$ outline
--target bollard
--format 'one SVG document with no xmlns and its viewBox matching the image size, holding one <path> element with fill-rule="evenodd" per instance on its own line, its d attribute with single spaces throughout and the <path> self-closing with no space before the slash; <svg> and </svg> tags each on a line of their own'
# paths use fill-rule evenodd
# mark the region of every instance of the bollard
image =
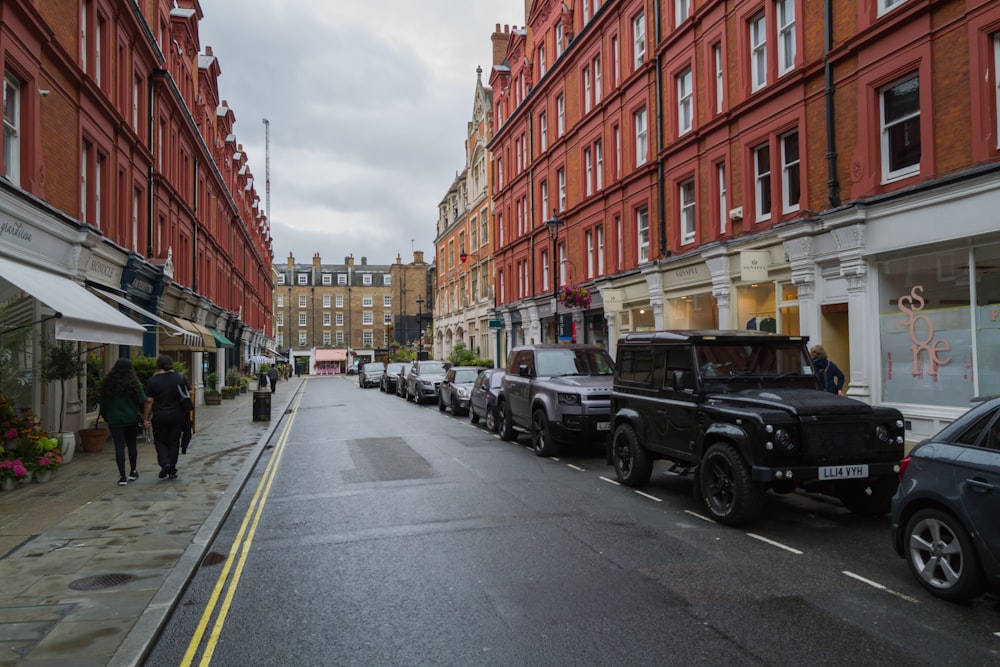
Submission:
<svg viewBox="0 0 1000 667">
<path fill-rule="evenodd" d="M 271 421 L 271 392 L 267 391 L 253 391 L 253 421 Z"/>
</svg>

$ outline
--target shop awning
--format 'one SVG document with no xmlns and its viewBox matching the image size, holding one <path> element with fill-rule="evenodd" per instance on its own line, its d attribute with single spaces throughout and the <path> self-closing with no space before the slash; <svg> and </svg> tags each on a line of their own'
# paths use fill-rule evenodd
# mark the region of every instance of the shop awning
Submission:
<svg viewBox="0 0 1000 667">
<path fill-rule="evenodd" d="M 175 316 L 169 316 L 178 326 L 194 336 L 193 342 L 182 342 L 175 339 L 160 342 L 160 348 L 166 350 L 209 351 L 215 351 L 215 340 L 205 328 L 205 335 L 198 328 L 196 324 L 187 319 Z"/>
<path fill-rule="evenodd" d="M 163 327 L 168 340 L 178 339 L 181 346 L 199 345 L 201 341 L 200 336 L 181 328 L 170 322 L 137 305 L 121 295 L 99 289 L 100 296 L 108 298 L 132 311 L 157 323 Z"/>
<path fill-rule="evenodd" d="M 56 313 L 55 328 L 55 339 L 141 346 L 145 329 L 101 300 L 85 288 L 66 277 L 5 258 L 0 258 L 0 276 L 18 289 L 32 296 Z M 9 289 L 0 288 L 0 301 L 6 301 L 14 296 Z"/>
<path fill-rule="evenodd" d="M 224 348 L 229 348 L 236 347 L 234 343 L 224 335 L 214 330 L 209 330 L 214 338 L 217 347 Z"/>
<path fill-rule="evenodd" d="M 315 359 L 317 362 L 322 361 L 342 361 L 347 359 L 347 351 L 343 349 L 317 349 L 315 352 Z"/>
</svg>

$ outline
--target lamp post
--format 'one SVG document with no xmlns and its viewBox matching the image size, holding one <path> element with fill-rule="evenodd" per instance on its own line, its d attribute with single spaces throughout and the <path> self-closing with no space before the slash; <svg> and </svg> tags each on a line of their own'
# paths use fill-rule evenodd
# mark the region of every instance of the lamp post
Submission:
<svg viewBox="0 0 1000 667">
<path fill-rule="evenodd" d="M 422 305 L 425 300 L 421 297 L 417 297 L 416 302 L 418 306 L 417 325 L 418 323 L 418 352 L 417 359 L 421 361 L 423 349 L 422 342 L 423 338 L 422 321 Z"/>
<path fill-rule="evenodd" d="M 557 263 L 557 257 L 559 228 L 566 223 L 557 217 L 555 208 L 553 210 L 553 215 L 545 224 L 552 238 L 552 252 L 551 269 L 552 287 L 554 306 L 554 326 L 555 342 L 559 344 L 558 294 L 558 283 L 556 263 Z"/>
</svg>

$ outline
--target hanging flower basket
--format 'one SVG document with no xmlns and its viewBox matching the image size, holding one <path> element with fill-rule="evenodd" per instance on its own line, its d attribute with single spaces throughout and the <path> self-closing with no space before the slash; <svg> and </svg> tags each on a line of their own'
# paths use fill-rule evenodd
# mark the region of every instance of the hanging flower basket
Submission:
<svg viewBox="0 0 1000 667">
<path fill-rule="evenodd" d="M 587 288 L 580 286 L 564 286 L 560 288 L 557 296 L 559 303 L 568 308 L 572 308 L 589 309 L 591 302 L 591 294 Z"/>
</svg>

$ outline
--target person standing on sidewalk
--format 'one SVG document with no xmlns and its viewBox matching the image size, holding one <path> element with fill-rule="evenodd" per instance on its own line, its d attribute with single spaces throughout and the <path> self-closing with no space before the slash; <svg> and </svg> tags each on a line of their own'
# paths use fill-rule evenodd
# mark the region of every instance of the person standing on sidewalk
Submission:
<svg viewBox="0 0 1000 667">
<path fill-rule="evenodd" d="M 814 345 L 810 350 L 811 357 L 816 368 L 824 379 L 825 388 L 827 392 L 837 395 L 843 395 L 843 389 L 845 382 L 845 375 L 833 362 L 829 360 L 825 348 L 821 345 Z"/>
<path fill-rule="evenodd" d="M 270 388 L 272 393 L 276 392 L 275 391 L 277 382 L 279 378 L 279 372 L 275 366 L 271 366 L 271 367 L 268 371 L 267 375 L 270 381 Z"/>
<path fill-rule="evenodd" d="M 161 468 L 159 478 L 176 479 L 181 436 L 187 417 L 181 405 L 181 391 L 187 381 L 183 375 L 173 370 L 173 361 L 170 356 L 161 354 L 156 361 L 157 371 L 147 380 L 146 389 L 147 398 L 144 413 L 145 420 L 151 424 L 158 462 Z"/>
<path fill-rule="evenodd" d="M 117 360 L 113 368 L 104 379 L 101 386 L 99 416 L 103 416 L 109 427 L 115 448 L 116 461 L 120 477 L 117 485 L 126 486 L 129 480 L 133 481 L 138 478 L 137 465 L 137 438 L 147 398 L 129 359 L 123 358 Z M 125 457 L 127 447 L 131 473 L 126 478 Z"/>
</svg>

